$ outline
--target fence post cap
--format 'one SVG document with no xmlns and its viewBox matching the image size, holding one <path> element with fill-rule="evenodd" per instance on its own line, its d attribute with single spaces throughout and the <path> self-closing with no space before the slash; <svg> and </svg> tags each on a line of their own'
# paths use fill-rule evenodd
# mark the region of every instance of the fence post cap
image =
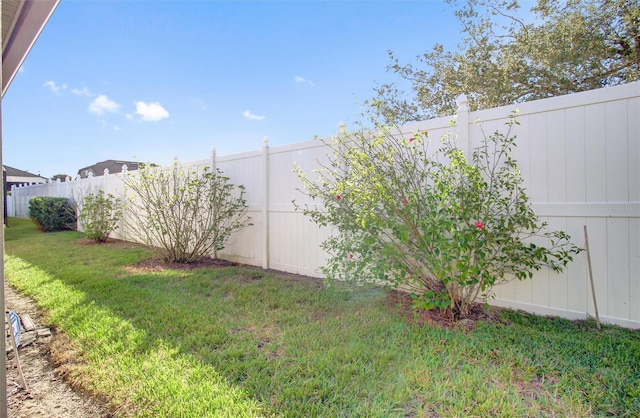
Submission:
<svg viewBox="0 0 640 418">
<path fill-rule="evenodd" d="M 464 111 L 468 110 L 468 105 L 469 101 L 466 95 L 464 94 L 459 94 L 461 95 L 457 96 L 455 100 L 458 107 L 458 111 Z"/>
</svg>

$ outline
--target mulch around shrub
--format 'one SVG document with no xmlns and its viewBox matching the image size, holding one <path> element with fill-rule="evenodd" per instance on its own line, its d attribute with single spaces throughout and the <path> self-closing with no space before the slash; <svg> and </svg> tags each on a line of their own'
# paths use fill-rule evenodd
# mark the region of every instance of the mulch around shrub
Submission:
<svg viewBox="0 0 640 418">
<path fill-rule="evenodd" d="M 504 323 L 500 318 L 501 308 L 489 306 L 479 303 L 474 304 L 468 317 L 464 319 L 456 319 L 451 312 L 447 310 L 437 308 L 429 310 L 412 308 L 412 296 L 408 293 L 396 290 L 388 290 L 385 302 L 388 307 L 404 315 L 410 323 L 421 326 L 437 326 L 452 329 L 461 329 L 467 331 L 475 328 L 476 322 L 481 322 Z"/>
</svg>

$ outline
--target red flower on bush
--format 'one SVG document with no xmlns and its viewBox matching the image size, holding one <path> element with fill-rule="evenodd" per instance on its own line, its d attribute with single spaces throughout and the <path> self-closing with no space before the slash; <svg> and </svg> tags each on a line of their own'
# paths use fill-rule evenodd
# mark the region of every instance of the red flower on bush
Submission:
<svg viewBox="0 0 640 418">
<path fill-rule="evenodd" d="M 352 259 L 354 258 L 352 257 L 354 257 L 352 253 L 349 253 L 349 258 Z"/>
<path fill-rule="evenodd" d="M 484 223 L 480 221 L 476 221 L 475 224 L 476 228 L 480 230 L 481 229 L 483 229 L 485 225 L 484 224 Z"/>
<path fill-rule="evenodd" d="M 415 137 L 412 137 L 408 139 L 409 144 L 410 143 L 414 141 L 415 139 Z"/>
<path fill-rule="evenodd" d="M 341 198 L 342 198 L 340 194 L 337 194 L 336 197 L 337 200 L 341 200 Z"/>
</svg>

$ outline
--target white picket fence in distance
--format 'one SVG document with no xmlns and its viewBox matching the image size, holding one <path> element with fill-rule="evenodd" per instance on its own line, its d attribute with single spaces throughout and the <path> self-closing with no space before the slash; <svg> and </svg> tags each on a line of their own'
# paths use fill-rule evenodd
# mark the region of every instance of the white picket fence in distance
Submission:
<svg viewBox="0 0 640 418">
<path fill-rule="evenodd" d="M 517 145 L 514 156 L 518 161 L 534 210 L 551 229 L 568 231 L 577 246 L 584 247 L 583 225 L 588 229 L 596 297 L 601 321 L 640 329 L 640 82 L 475 112 L 467 112 L 465 103 L 461 101 L 456 118 L 458 145 L 467 152 L 481 141 L 480 125 L 488 135 L 496 130 L 504 131 L 510 113 L 518 108 Z M 331 231 L 319 228 L 295 209 L 292 200 L 305 204 L 307 197 L 297 190 L 302 186 L 293 170 L 295 162 L 309 175 L 326 156 L 327 148 L 319 141 L 310 141 L 270 148 L 266 142 L 261 150 L 226 156 L 212 156 L 189 164 L 219 168 L 236 184 L 244 185 L 253 225 L 233 235 L 219 257 L 246 264 L 317 277 L 327 257 L 318 246 Z M 561 275 L 548 270 L 537 271 L 532 280 L 515 281 L 496 287 L 491 304 L 575 319 L 594 315 L 586 258 L 583 251 Z M 122 192 L 122 173 L 60 183 L 51 183 L 13 188 L 9 216 L 26 217 L 28 201 L 33 195 L 70 196 L 89 187 L 100 187 L 115 195 Z M 449 116 L 405 125 L 404 132 L 428 130 L 431 141 L 452 130 Z M 126 231 L 120 229 L 115 236 L 126 239 Z"/>
</svg>

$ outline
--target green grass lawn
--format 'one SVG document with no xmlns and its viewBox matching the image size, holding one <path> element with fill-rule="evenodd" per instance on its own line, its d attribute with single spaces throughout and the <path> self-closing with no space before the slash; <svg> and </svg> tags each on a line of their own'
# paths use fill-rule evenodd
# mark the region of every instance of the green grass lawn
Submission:
<svg viewBox="0 0 640 418">
<path fill-rule="evenodd" d="M 598 332 L 592 322 L 575 322 L 504 312 L 501 323 L 481 323 L 470 332 L 414 325 L 387 301 L 384 290 L 319 285 L 318 280 L 266 273 L 256 269 L 233 267 L 153 271 L 131 268 L 135 263 L 151 256 L 145 249 L 80 244 L 80 232 L 40 233 L 29 220 L 10 219 L 10 227 L 6 229 L 6 281 L 36 301 L 48 314 L 48 322 L 71 340 L 75 360 L 65 365 L 70 381 L 106 400 L 118 416 L 183 417 L 326 416 L 404 417 L 409 416 L 640 416 L 640 332 L 606 326 Z"/>
</svg>

